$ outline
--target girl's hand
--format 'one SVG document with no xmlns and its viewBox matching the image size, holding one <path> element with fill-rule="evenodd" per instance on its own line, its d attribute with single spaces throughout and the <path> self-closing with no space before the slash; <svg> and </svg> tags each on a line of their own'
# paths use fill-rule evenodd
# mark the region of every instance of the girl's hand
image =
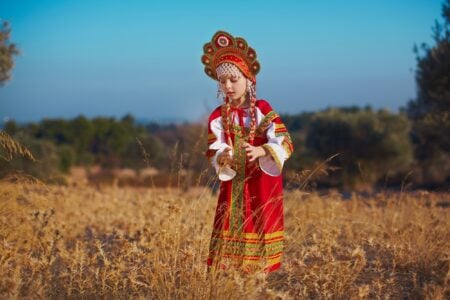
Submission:
<svg viewBox="0 0 450 300">
<path fill-rule="evenodd" d="M 261 146 L 256 146 L 258 147 L 253 146 L 246 142 L 243 142 L 242 145 L 243 148 L 245 148 L 247 156 L 248 159 L 249 157 L 249 161 L 252 162 L 256 160 L 257 158 L 262 157 L 267 155 L 267 153 L 265 149 Z"/>
<path fill-rule="evenodd" d="M 218 155 L 217 160 L 218 165 L 222 167 L 226 165 L 227 165 L 231 166 L 233 163 L 233 159 L 231 155 L 230 154 L 231 148 L 225 148 L 223 152 Z"/>
</svg>

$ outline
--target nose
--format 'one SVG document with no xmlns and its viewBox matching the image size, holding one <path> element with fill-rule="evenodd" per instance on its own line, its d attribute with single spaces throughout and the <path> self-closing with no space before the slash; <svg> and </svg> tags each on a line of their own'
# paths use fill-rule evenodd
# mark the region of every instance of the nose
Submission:
<svg viewBox="0 0 450 300">
<path fill-rule="evenodd" d="M 231 82 L 228 78 L 225 82 L 225 88 L 228 90 L 230 90 L 232 86 L 231 83 Z"/>
</svg>

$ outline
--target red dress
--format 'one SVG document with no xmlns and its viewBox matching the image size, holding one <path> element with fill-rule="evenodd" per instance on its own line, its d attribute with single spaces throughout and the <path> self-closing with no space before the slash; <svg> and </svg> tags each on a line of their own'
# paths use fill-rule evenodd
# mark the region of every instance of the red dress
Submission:
<svg viewBox="0 0 450 300">
<path fill-rule="evenodd" d="M 231 128 L 230 132 L 233 145 L 232 151 L 236 175 L 230 180 L 221 182 L 207 264 L 213 267 L 227 268 L 232 267 L 247 271 L 259 270 L 263 269 L 267 272 L 273 271 L 279 268 L 283 249 L 283 190 L 281 173 L 284 161 L 290 156 L 293 150 L 293 146 L 289 135 L 279 116 L 272 109 L 268 102 L 264 100 L 257 100 L 256 107 L 257 130 L 254 139 L 253 146 L 262 146 L 271 154 L 251 163 L 247 161 L 245 150 L 241 148 L 241 142 L 247 140 L 249 130 L 250 118 L 248 109 L 231 109 Z M 208 146 L 207 156 L 220 176 L 221 170 L 217 164 L 216 158 L 225 148 L 229 148 L 223 127 L 223 121 L 226 115 L 225 106 L 223 105 L 214 110 L 210 116 L 208 124 Z"/>
</svg>

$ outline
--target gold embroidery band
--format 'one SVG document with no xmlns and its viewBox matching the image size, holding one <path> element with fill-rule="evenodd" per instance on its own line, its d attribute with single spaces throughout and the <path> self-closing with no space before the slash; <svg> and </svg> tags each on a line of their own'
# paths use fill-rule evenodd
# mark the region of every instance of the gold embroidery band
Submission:
<svg viewBox="0 0 450 300">
<path fill-rule="evenodd" d="M 283 133 L 287 132 L 287 130 L 284 124 L 275 124 L 275 131 L 276 135 L 278 133 Z"/>
<path fill-rule="evenodd" d="M 216 141 L 217 139 L 215 135 L 213 134 L 208 134 L 208 145 L 209 145 Z"/>
<path fill-rule="evenodd" d="M 274 238 L 283 237 L 284 233 L 284 231 L 275 231 L 277 232 L 265 233 L 242 233 L 242 234 L 241 238 L 246 240 L 261 239 L 262 236 L 264 240 L 269 240 Z M 215 235 L 220 235 L 221 237 L 225 237 L 232 238 L 236 237 L 232 232 L 228 231 L 217 231 L 217 230 L 212 233 Z"/>
<path fill-rule="evenodd" d="M 268 127 L 273 120 L 279 117 L 279 116 L 276 112 L 272 111 L 269 112 L 269 113 L 265 115 L 263 119 L 261 120 L 260 124 L 256 130 L 256 131 L 258 134 L 262 134 Z"/>
</svg>

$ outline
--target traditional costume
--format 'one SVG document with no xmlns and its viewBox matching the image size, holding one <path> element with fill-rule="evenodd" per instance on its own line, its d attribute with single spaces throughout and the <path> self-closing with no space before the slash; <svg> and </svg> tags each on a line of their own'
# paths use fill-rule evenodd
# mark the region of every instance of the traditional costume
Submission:
<svg viewBox="0 0 450 300">
<path fill-rule="evenodd" d="M 256 75 L 260 69 L 260 65 L 256 58 L 256 53 L 243 38 L 235 37 L 220 30 L 213 36 L 212 40 L 204 45 L 204 53 L 201 59 L 207 75 L 216 80 L 223 74 L 232 75 L 238 73 L 247 79 L 247 91 L 251 106 L 244 108 L 234 108 L 230 105 L 231 100 L 224 96 L 224 104 L 218 107 L 211 113 L 208 123 L 208 148 L 206 155 L 215 168 L 221 182 L 207 264 L 212 267 L 227 268 L 232 267 L 247 271 L 263 270 L 269 272 L 279 268 L 283 249 L 283 201 L 282 170 L 285 160 L 289 158 L 293 150 L 291 139 L 279 116 L 266 100 L 256 100 Z M 246 152 L 241 146 L 244 140 L 254 146 L 262 146 L 269 155 L 260 158 L 253 162 L 247 161 Z M 232 150 L 233 166 L 221 167 L 217 162 L 217 156 L 228 148 Z"/>
</svg>

